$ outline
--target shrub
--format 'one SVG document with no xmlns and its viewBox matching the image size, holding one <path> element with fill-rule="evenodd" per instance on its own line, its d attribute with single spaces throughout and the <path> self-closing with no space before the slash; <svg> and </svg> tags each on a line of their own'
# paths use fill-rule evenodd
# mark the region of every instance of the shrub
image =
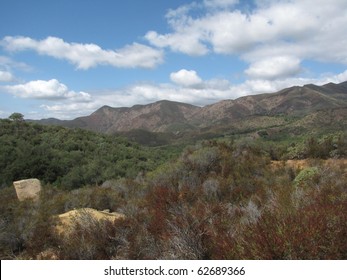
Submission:
<svg viewBox="0 0 347 280">
<path fill-rule="evenodd" d="M 264 211 L 256 224 L 249 225 L 244 231 L 243 237 L 239 239 L 242 249 L 241 254 L 242 258 L 257 259 L 347 259 L 347 245 L 346 241 L 347 225 L 347 199 L 346 190 L 342 191 L 339 187 L 332 185 L 321 185 L 319 189 L 313 188 L 307 189 L 305 195 L 309 202 L 305 201 L 299 207 L 284 205 L 284 200 L 278 204 L 276 208 L 268 209 Z M 293 195 L 290 191 L 286 196 Z"/>
<path fill-rule="evenodd" d="M 295 178 L 293 182 L 295 187 L 301 187 L 313 185 L 318 180 L 319 170 L 317 167 L 308 167 L 310 168 L 306 168 L 299 172 L 299 173 Z"/>
</svg>

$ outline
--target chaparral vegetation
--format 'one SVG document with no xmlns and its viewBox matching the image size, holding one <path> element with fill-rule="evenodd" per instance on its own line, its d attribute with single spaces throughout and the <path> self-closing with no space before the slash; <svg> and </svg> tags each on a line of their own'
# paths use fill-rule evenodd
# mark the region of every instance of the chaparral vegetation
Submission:
<svg viewBox="0 0 347 280">
<path fill-rule="evenodd" d="M 260 132 L 257 138 L 251 137 L 252 133 L 197 141 L 193 144 L 173 144 L 157 147 L 142 146 L 119 136 L 98 134 L 80 129 L 70 129 L 57 126 L 45 126 L 26 122 L 18 117 L 0 121 L 0 259 L 347 259 L 347 134 L 340 131 L 286 137 Z M 12 181 L 33 177 L 40 179 L 43 185 L 39 199 L 18 201 Z M 58 230 L 62 222 L 58 216 L 71 210 L 88 208 L 119 213 L 116 219 L 100 219 L 81 209 L 71 222 L 71 226 Z"/>
</svg>

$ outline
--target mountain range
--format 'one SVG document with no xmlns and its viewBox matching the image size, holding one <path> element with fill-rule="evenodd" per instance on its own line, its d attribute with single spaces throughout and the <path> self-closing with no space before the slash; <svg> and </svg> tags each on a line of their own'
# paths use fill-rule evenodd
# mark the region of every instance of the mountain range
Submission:
<svg viewBox="0 0 347 280">
<path fill-rule="evenodd" d="M 142 137 L 144 133 L 162 133 L 174 136 L 191 134 L 216 133 L 223 133 L 243 130 L 248 131 L 253 129 L 285 127 L 289 124 L 293 127 L 303 126 L 307 128 L 336 125 L 342 129 L 346 129 L 347 109 L 347 81 L 339 84 L 330 83 L 320 86 L 310 84 L 302 86 L 294 86 L 277 92 L 246 96 L 233 100 L 225 100 L 209 105 L 201 107 L 179 102 L 164 100 L 145 105 L 137 105 L 130 107 L 115 108 L 105 105 L 88 116 L 79 117 L 73 120 L 65 121 L 54 119 L 44 119 L 37 122 L 44 124 L 55 124 L 73 128 L 81 128 L 103 133 L 132 135 L 136 138 Z M 134 131 L 141 132 L 138 136 Z"/>
</svg>

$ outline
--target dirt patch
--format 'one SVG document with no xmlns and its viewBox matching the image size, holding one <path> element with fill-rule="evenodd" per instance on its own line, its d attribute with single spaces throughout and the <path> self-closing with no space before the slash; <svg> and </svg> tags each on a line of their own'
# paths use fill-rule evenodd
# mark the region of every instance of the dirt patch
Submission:
<svg viewBox="0 0 347 280">
<path fill-rule="evenodd" d="M 335 167 L 342 168 L 347 174 L 347 159 L 331 159 L 323 160 L 307 159 L 301 159 L 303 160 L 298 160 L 276 161 L 271 161 L 271 167 L 274 168 L 288 167 L 293 169 L 302 170 L 306 168 L 316 166 Z"/>
<path fill-rule="evenodd" d="M 57 216 L 58 220 L 58 225 L 57 223 L 56 229 L 58 233 L 64 233 L 68 231 L 73 225 L 73 223 L 80 220 L 84 217 L 89 217 L 97 221 L 101 221 L 104 220 L 112 222 L 116 219 L 126 218 L 125 217 L 125 215 L 120 213 L 115 213 L 117 212 L 110 213 L 106 210 L 102 211 L 99 211 L 95 209 L 89 208 L 80 208 L 82 209 L 77 209 L 66 212 Z"/>
</svg>

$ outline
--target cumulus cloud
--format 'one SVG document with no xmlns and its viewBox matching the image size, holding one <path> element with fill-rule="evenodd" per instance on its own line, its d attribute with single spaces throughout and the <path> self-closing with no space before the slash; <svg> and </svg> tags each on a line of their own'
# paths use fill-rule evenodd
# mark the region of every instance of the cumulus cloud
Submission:
<svg viewBox="0 0 347 280">
<path fill-rule="evenodd" d="M 208 53 L 208 48 L 203 44 L 199 40 L 199 36 L 196 35 L 198 34 L 190 33 L 188 29 L 184 32 L 168 34 L 161 35 L 154 31 L 149 31 L 145 36 L 145 38 L 157 47 L 165 48 L 166 47 L 170 47 L 173 51 L 177 52 L 181 52 L 189 55 L 196 56 L 204 55 Z"/>
<path fill-rule="evenodd" d="M 0 44 L 9 51 L 15 52 L 29 50 L 33 50 L 42 55 L 51 56 L 58 59 L 64 59 L 75 65 L 79 69 L 88 69 L 100 65 L 110 65 L 115 67 L 132 68 L 140 67 L 143 68 L 153 68 L 163 62 L 163 51 L 138 43 L 134 43 L 117 50 L 105 50 L 95 44 L 91 44 L 69 43 L 59 38 L 53 37 L 48 37 L 42 40 L 37 40 L 27 37 L 18 36 L 18 37 L 7 36 L 3 38 Z"/>
<path fill-rule="evenodd" d="M 301 70 L 300 64 L 300 60 L 296 57 L 284 56 L 278 56 L 276 57 L 272 57 L 262 60 L 257 61 L 251 64 L 251 65 L 245 72 L 249 77 L 257 79 L 266 79 L 273 80 L 275 79 L 289 77 L 299 73 Z"/>
<path fill-rule="evenodd" d="M 30 81 L 28 83 L 9 86 L 4 87 L 6 91 L 18 97 L 23 98 L 39 99 L 48 100 L 57 100 L 66 99 L 73 102 L 88 102 L 92 99 L 89 93 L 83 92 L 77 92 L 69 90 L 66 85 L 60 83 L 57 79 L 52 79 L 47 81 L 43 80 Z"/>
<path fill-rule="evenodd" d="M 174 72 L 170 74 L 170 80 L 177 84 L 186 87 L 194 87 L 199 85 L 202 83 L 202 79 L 200 78 L 196 72 L 197 71 L 191 70 L 182 69 L 177 72 Z"/>
<path fill-rule="evenodd" d="M 12 75 L 13 74 L 7 71 L 1 71 L 0 69 L 0 82 L 10 82 L 14 80 L 14 76 Z"/>
<path fill-rule="evenodd" d="M 173 10 L 169 10 L 166 16 L 168 23 L 175 32 L 164 34 L 159 34 L 155 31 L 151 30 L 145 35 L 145 39 L 146 39 L 153 45 L 160 48 L 169 48 L 175 52 L 181 52 L 190 55 L 195 56 L 199 56 L 207 54 L 209 50 L 207 46 L 200 40 L 201 35 L 198 27 L 191 22 L 195 20 L 189 15 L 189 12 L 199 7 L 199 5 L 195 2 L 190 3 Z"/>
<path fill-rule="evenodd" d="M 334 63 L 347 64 L 347 28 L 347 16 L 345 12 L 347 8 L 347 2 L 339 0 L 326 1 L 320 0 L 315 1 L 301 0 L 285 1 L 259 0 L 254 2 L 253 8 L 236 5 L 237 1 L 229 0 L 205 0 L 202 5 L 186 5 L 168 12 L 167 17 L 168 25 L 172 28 L 172 33 L 160 34 L 155 31 L 148 32 L 145 37 L 153 46 L 169 48 L 176 52 L 180 52 L 190 55 L 205 55 L 211 52 L 228 55 L 239 55 L 245 62 L 251 64 L 245 73 L 254 79 L 282 79 L 287 76 L 295 75 L 301 70 L 300 61 L 311 60 Z M 288 61 L 288 70 L 284 69 L 284 63 Z M 273 64 L 273 69 L 266 68 Z M 219 9 L 208 9 L 213 6 Z M 261 70 L 267 69 L 262 75 Z"/>
<path fill-rule="evenodd" d="M 170 46 L 172 43 L 169 39 L 175 36 L 181 36 L 186 35 L 188 31 L 195 40 L 188 41 L 187 44 L 192 43 L 196 44 L 199 43 L 206 47 L 210 44 L 215 52 L 220 53 L 231 54 L 237 52 L 245 53 L 251 48 L 266 43 L 279 43 L 285 41 L 291 41 L 296 45 L 300 46 L 311 39 L 319 40 L 322 44 L 326 38 L 335 36 L 340 33 L 339 39 L 346 32 L 343 23 L 346 23 L 347 19 L 344 11 L 347 7 L 346 1 L 335 0 L 328 3 L 324 1 L 315 2 L 309 1 L 260 1 L 268 4 L 259 5 L 251 12 L 244 12 L 240 10 L 231 8 L 209 12 L 208 10 L 201 16 L 195 18 L 189 13 L 192 9 L 185 9 L 179 13 L 170 12 L 169 23 L 174 31 L 161 38 L 164 45 L 165 38 L 169 40 L 165 43 Z M 236 1 L 219 0 L 214 1 L 205 1 L 205 3 L 232 3 Z M 328 41 L 332 46 L 341 41 L 340 40 Z M 156 39 L 161 36 L 159 35 L 146 37 Z M 327 50 L 321 50 L 322 53 Z"/>
</svg>

